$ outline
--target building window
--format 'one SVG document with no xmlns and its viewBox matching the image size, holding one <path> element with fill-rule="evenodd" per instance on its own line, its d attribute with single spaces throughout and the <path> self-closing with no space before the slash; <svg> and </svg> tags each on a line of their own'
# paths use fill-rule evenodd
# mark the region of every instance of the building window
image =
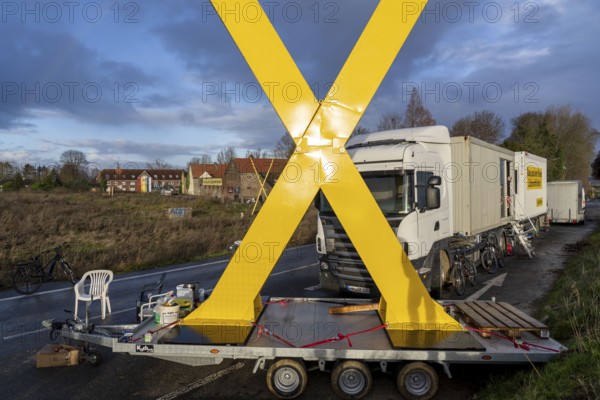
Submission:
<svg viewBox="0 0 600 400">
<path fill-rule="evenodd" d="M 131 175 L 131 178 L 134 179 L 135 179 L 135 175 Z"/>
<path fill-rule="evenodd" d="M 110 175 L 108 174 L 106 174 L 105 177 L 106 180 L 110 179 Z"/>
<path fill-rule="evenodd" d="M 130 186 L 134 186 L 135 184 L 135 182 L 130 182 Z"/>
<path fill-rule="evenodd" d="M 158 175 L 155 174 L 154 177 L 154 179 L 158 179 Z"/>
</svg>

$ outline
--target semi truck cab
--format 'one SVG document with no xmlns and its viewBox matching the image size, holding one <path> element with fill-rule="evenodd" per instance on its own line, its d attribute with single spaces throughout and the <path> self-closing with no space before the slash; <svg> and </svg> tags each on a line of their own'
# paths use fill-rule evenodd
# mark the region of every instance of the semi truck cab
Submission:
<svg viewBox="0 0 600 400">
<path fill-rule="evenodd" d="M 451 188 L 444 176 L 451 167 L 449 134 L 447 128 L 439 126 L 372 133 L 350 138 L 346 148 L 354 163 L 404 249 L 406 254 L 419 273 L 426 286 L 430 286 L 433 269 L 426 260 L 435 249 L 436 244 L 452 235 L 452 199 Z M 316 243 L 320 259 L 320 281 L 325 289 L 371 295 L 377 295 L 375 286 L 358 254 L 324 195 L 320 193 L 316 201 L 319 213 Z"/>
</svg>

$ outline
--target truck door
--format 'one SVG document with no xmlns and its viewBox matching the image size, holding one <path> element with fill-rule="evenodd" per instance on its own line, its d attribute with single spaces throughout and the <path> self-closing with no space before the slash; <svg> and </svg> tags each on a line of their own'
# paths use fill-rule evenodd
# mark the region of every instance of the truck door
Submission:
<svg viewBox="0 0 600 400">
<path fill-rule="evenodd" d="M 415 200 L 417 208 L 417 224 L 419 243 L 415 245 L 418 253 L 417 258 L 425 257 L 432 249 L 433 244 L 439 240 L 442 236 L 443 224 L 441 220 L 443 214 L 440 212 L 444 207 L 434 210 L 426 210 L 426 198 L 427 182 L 429 178 L 434 175 L 433 172 L 425 171 L 418 171 L 416 174 Z"/>
</svg>

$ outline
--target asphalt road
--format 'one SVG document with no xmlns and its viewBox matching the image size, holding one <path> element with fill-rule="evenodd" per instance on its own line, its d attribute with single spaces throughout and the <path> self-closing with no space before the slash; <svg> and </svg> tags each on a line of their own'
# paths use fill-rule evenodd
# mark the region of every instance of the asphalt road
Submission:
<svg viewBox="0 0 600 400">
<path fill-rule="evenodd" d="M 0 376 L 1 398 L 12 399 L 44 398 L 49 399 L 93 399 L 108 398 L 159 399 L 183 399 L 216 398 L 223 399 L 272 398 L 265 386 L 265 371 L 252 374 L 253 363 L 246 361 L 226 361 L 217 366 L 191 367 L 147 357 L 138 357 L 112 353 L 107 349 L 100 349 L 104 360 L 98 368 L 85 363 L 79 366 L 35 369 L 35 352 L 49 341 L 47 331 L 41 328 L 41 321 L 50 318 L 64 319 L 67 315 L 62 310 L 66 308 L 73 309 L 74 299 L 72 285 L 58 282 L 43 285 L 41 292 L 31 296 L 21 296 L 10 290 L 0 293 L 0 321 L 1 325 L 0 350 Z M 595 229 L 597 223 L 588 221 L 585 225 L 571 226 L 555 226 L 534 241 L 537 257 L 531 260 L 521 253 L 507 259 L 506 267 L 493 275 L 480 274 L 479 285 L 468 289 L 463 298 L 473 295 L 484 287 L 487 280 L 506 273 L 502 286 L 492 286 L 479 298 L 506 301 L 530 312 L 560 271 L 564 261 L 570 255 L 562 249 L 564 244 L 577 242 Z M 143 284 L 155 281 L 162 272 L 168 271 L 165 288 L 174 288 L 178 283 L 198 282 L 207 290 L 213 289 L 226 264 L 226 260 L 208 260 L 200 263 L 193 263 L 116 276 L 109 290 L 113 312 L 103 323 L 131 323 L 135 317 L 135 301 Z M 273 296 L 324 297 L 332 295 L 318 288 L 318 273 L 317 258 L 312 245 L 286 251 L 261 293 Z M 453 380 L 440 375 L 439 399 L 465 399 L 499 370 L 505 371 L 506 367 L 488 367 L 452 366 Z M 329 385 L 329 374 L 311 370 L 309 374 L 309 384 L 303 398 L 318 399 L 335 399 Z M 368 399 L 388 399 L 399 398 L 393 376 L 375 372 L 374 385 Z M 99 323 L 99 302 L 94 302 L 92 313 L 95 322 Z M 592 203 L 589 208 L 599 209 L 598 204 Z"/>
</svg>

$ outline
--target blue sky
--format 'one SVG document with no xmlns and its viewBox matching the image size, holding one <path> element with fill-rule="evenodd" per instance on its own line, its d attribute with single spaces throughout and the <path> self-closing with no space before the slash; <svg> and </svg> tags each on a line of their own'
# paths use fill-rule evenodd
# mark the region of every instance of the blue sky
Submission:
<svg viewBox="0 0 600 400">
<path fill-rule="evenodd" d="M 200 154 L 216 155 L 225 146 L 234 146 L 241 157 L 249 149 L 271 150 L 286 130 L 265 97 L 259 90 L 250 70 L 208 0 L 138 1 L 99 0 L 64 2 L 42 1 L 5 1 L 0 6 L 0 161 L 42 165 L 56 162 L 64 150 L 76 149 L 85 153 L 89 161 L 103 167 L 119 164 L 135 166 L 160 158 L 175 166 L 184 166 L 189 159 Z M 523 112 L 544 110 L 547 106 L 567 104 L 589 116 L 596 129 L 600 129 L 598 100 L 600 61 L 600 4 L 594 0 L 480 1 L 430 1 L 362 120 L 361 125 L 374 130 L 380 117 L 390 111 L 403 113 L 412 88 L 418 88 L 425 103 L 438 123 L 450 126 L 462 116 L 485 109 L 501 115 L 510 128 L 510 119 Z M 347 57 L 376 5 L 377 0 L 261 0 L 266 12 L 316 94 L 322 98 Z M 238 9 L 238 16 L 252 18 L 251 9 Z"/>
</svg>

